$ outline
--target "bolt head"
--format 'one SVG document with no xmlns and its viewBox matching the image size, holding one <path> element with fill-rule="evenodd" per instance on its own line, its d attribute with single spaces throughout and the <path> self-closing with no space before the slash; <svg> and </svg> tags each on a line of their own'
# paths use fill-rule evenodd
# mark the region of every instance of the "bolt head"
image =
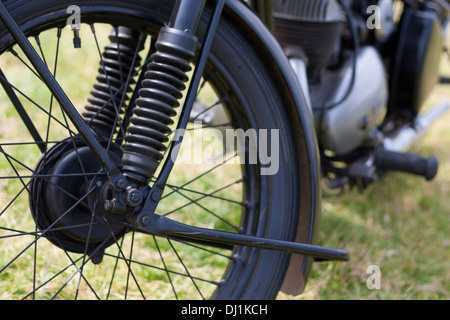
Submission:
<svg viewBox="0 0 450 320">
<path fill-rule="evenodd" d="M 142 193 L 139 190 L 135 189 L 132 189 L 127 192 L 127 202 L 130 206 L 134 207 L 140 205 L 143 199 Z"/>
<path fill-rule="evenodd" d="M 118 188 L 122 189 L 126 188 L 127 184 L 127 183 L 126 179 L 122 178 L 121 178 L 117 180 L 116 185 Z"/>
<path fill-rule="evenodd" d="M 148 216 L 145 216 L 141 218 L 141 221 L 142 225 L 147 226 L 150 224 L 151 220 L 152 219 Z"/>
</svg>

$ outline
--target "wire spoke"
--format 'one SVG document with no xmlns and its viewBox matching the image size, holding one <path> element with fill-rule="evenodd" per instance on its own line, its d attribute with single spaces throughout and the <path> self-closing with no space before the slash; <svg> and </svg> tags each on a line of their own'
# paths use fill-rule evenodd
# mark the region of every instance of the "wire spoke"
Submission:
<svg viewBox="0 0 450 320">
<path fill-rule="evenodd" d="M 205 298 L 202 293 L 200 289 L 196 283 L 195 280 L 190 273 L 188 269 L 184 263 L 178 252 L 175 248 L 170 239 L 167 239 L 167 240 L 171 247 L 173 251 L 176 255 L 178 259 L 182 265 L 187 275 L 191 280 L 197 291 L 203 300 L 205 300 Z"/>
<path fill-rule="evenodd" d="M 174 194 L 178 190 L 187 186 L 195 182 L 208 174 L 224 165 L 228 162 L 232 160 L 237 157 L 237 153 L 234 154 L 234 155 L 226 159 L 220 163 L 204 172 L 196 177 L 192 179 L 180 186 L 175 186 L 173 191 L 168 193 L 168 194 L 163 196 L 161 199 L 162 200 Z"/>
<path fill-rule="evenodd" d="M 85 173 L 60 174 L 54 174 L 44 175 L 36 174 L 34 170 L 29 167 L 19 160 L 11 156 L 10 154 L 6 153 L 2 147 L 0 147 L 0 153 L 4 154 L 13 170 L 16 172 L 17 176 L 4 176 L 0 177 L 0 180 L 15 179 L 20 179 L 24 183 L 22 179 L 29 178 L 41 178 L 46 179 L 46 181 L 60 190 L 73 199 L 77 201 L 79 199 L 63 188 L 56 184 L 51 181 L 50 178 L 57 177 L 80 177 L 95 176 L 106 175 L 99 173 L 93 173 L 89 174 Z M 27 170 L 31 171 L 32 175 L 20 175 L 10 160 L 12 160 L 22 166 Z"/>
<path fill-rule="evenodd" d="M 145 300 L 145 296 L 139 284 L 139 282 L 133 272 L 131 266 L 130 260 L 129 260 L 126 258 L 121 246 L 119 244 L 113 233 L 111 233 L 112 237 L 115 239 L 115 243 L 118 248 L 120 254 L 125 262 L 127 266 L 128 275 L 132 275 L 131 276 L 133 279 L 143 299 Z"/>
<path fill-rule="evenodd" d="M 109 93 L 112 98 L 112 102 L 114 107 L 115 116 L 116 116 L 115 123 L 116 125 L 119 121 L 119 126 L 122 126 L 122 123 L 120 121 L 120 110 L 122 105 L 118 106 L 115 97 L 118 92 L 115 93 L 113 92 L 108 73 L 106 70 L 106 67 L 99 44 L 95 29 L 94 24 L 91 24 L 91 31 L 93 35 L 95 42 L 98 54 L 100 59 L 101 67 L 105 76 L 106 81 L 108 86 Z M 121 127 L 122 131 L 123 130 L 125 129 Z M 123 87 L 126 88 L 126 86 Z"/>
<path fill-rule="evenodd" d="M 52 115 L 46 110 L 42 107 L 36 102 L 23 92 L 15 86 L 10 83 L 6 78 L 0 76 L 3 82 L 7 83 L 10 87 L 16 91 L 27 100 L 37 107 L 37 108 L 50 117 L 64 128 L 69 131 L 73 134 L 75 135 L 75 134 L 70 128 L 63 124 L 60 120 L 56 118 Z"/>
<path fill-rule="evenodd" d="M 106 300 L 110 300 L 109 299 L 112 289 L 113 284 L 116 274 L 116 273 L 120 259 L 118 254 L 116 258 L 115 257 L 115 262 L 112 274 L 111 275 L 111 281 L 110 279 L 109 284 L 108 291 L 106 296 Z M 123 236 L 120 244 L 116 244 L 120 247 L 122 247 L 124 242 L 124 238 Z"/>
<path fill-rule="evenodd" d="M 167 216 L 184 208 L 193 204 L 197 205 L 198 206 L 202 209 L 218 219 L 228 225 L 232 228 L 239 232 L 240 228 L 232 223 L 221 217 L 198 202 L 201 200 L 209 196 L 205 195 L 197 199 L 192 199 L 191 197 L 187 196 L 183 193 L 177 189 L 175 191 L 182 196 L 188 200 L 190 201 L 184 205 L 164 214 L 161 215 L 166 216 Z M 221 188 L 216 190 L 217 191 L 212 192 L 212 194 L 222 191 L 242 181 L 242 179 L 239 180 Z"/>
<path fill-rule="evenodd" d="M 206 108 L 199 113 L 194 117 L 189 121 L 193 122 L 197 119 L 202 115 L 213 109 L 218 106 L 219 106 L 224 103 L 229 99 L 229 95 L 226 95 L 224 96 L 216 102 L 210 106 Z"/>
<path fill-rule="evenodd" d="M 42 81 L 42 79 L 36 71 L 25 61 L 20 56 L 12 47 L 11 49 L 7 50 L 14 56 L 27 68 L 41 81 Z"/>
<path fill-rule="evenodd" d="M 194 279 L 195 280 L 203 282 L 217 286 L 221 284 L 220 283 L 216 281 L 206 279 L 193 276 L 173 270 L 156 266 L 135 260 L 129 260 L 124 257 L 121 257 L 117 255 L 112 255 L 108 253 L 105 253 L 105 256 L 108 256 L 116 259 L 123 260 L 127 261 L 127 263 L 139 265 L 144 267 L 153 269 L 175 275 Z M 177 241 L 179 240 L 175 240 L 173 241 Z"/>
<path fill-rule="evenodd" d="M 134 53 L 132 62 L 130 63 L 131 67 L 125 82 L 123 81 L 122 62 L 120 53 L 121 49 L 118 41 L 117 44 L 117 49 L 119 53 L 118 55 L 119 59 L 119 65 L 120 71 L 121 83 L 123 83 L 122 89 L 117 90 L 116 94 L 122 91 L 122 94 L 119 106 L 124 105 L 127 93 L 126 90 L 130 84 L 133 77 L 133 70 L 136 65 L 142 43 L 144 39 L 144 34 L 140 33 L 139 39 Z M 123 126 L 125 125 L 123 121 L 120 121 L 120 116 L 118 115 L 116 119 L 115 126 L 119 121 L 119 132 L 125 132 L 126 128 Z M 112 130 L 108 144 L 107 149 L 108 151 L 113 137 L 114 130 Z M 116 36 L 118 39 L 118 29 L 116 26 L 115 29 Z"/>
<path fill-rule="evenodd" d="M 171 286 L 171 287 L 176 299 L 178 300 L 177 292 L 176 291 L 169 271 L 167 267 L 159 246 L 155 236 L 154 235 L 152 236 L 158 252 L 161 260 L 164 266 L 163 270 L 165 271 Z"/>
<path fill-rule="evenodd" d="M 24 300 L 28 298 L 29 296 L 34 295 L 39 290 L 44 287 L 49 283 L 55 279 L 60 276 L 80 260 L 81 260 L 81 256 L 79 259 L 74 262 L 71 263 L 64 268 L 63 268 L 58 272 L 41 284 L 40 286 L 33 288 L 33 291 L 32 291 L 23 297 L 22 300 Z"/>
<path fill-rule="evenodd" d="M 93 188 L 81 198 L 67 210 L 57 219 L 48 227 L 33 241 L 28 245 L 12 259 L 1 269 L 0 268 L 0 273 L 1 273 L 6 269 L 24 253 L 28 249 L 43 236 L 48 232 L 52 230 L 53 226 L 55 225 L 69 213 L 75 208 L 86 198 L 96 189 L 94 188 Z"/>
<path fill-rule="evenodd" d="M 28 236 L 26 235 L 34 236 L 42 233 L 46 230 L 38 230 L 30 232 L 23 231 L 5 227 L 0 227 L 0 230 L 3 230 L 9 232 L 13 232 L 17 234 L 15 234 L 0 236 L 0 240 L 5 239 L 17 237 Z M 96 225 L 100 223 L 96 222 L 95 222 L 91 224 L 90 223 L 73 225 L 69 226 L 61 227 L 55 227 L 48 231 L 61 231 L 70 229 L 83 228 Z"/>
<path fill-rule="evenodd" d="M 219 192 L 220 190 L 219 188 L 218 190 L 208 193 L 197 190 L 195 190 L 188 188 L 180 187 L 176 185 L 171 184 L 167 184 L 167 186 L 174 190 L 176 189 L 199 195 L 201 195 L 205 197 L 212 198 L 231 203 L 236 204 L 241 206 L 245 206 L 245 203 L 231 199 L 215 195 L 215 193 Z M 239 180 L 238 180 L 233 184 L 237 184 Z"/>
</svg>

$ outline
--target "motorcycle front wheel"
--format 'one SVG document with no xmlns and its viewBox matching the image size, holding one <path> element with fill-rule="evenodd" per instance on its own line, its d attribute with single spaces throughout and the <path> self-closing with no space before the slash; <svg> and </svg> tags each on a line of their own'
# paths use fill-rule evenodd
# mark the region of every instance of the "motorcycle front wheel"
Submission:
<svg viewBox="0 0 450 320">
<path fill-rule="evenodd" d="M 106 181 L 104 172 L 62 110 L 2 24 L 0 31 L 0 61 L 2 86 L 16 96 L 20 103 L 2 91 L 0 110 L 0 249 L 0 299 L 274 299 L 280 289 L 290 260 L 289 254 L 240 246 L 223 246 L 141 233 L 123 220 L 101 210 Z M 191 122 L 178 159 L 156 213 L 189 225 L 290 241 L 295 240 L 300 210 L 300 186 L 307 191 L 309 179 L 300 180 L 298 150 L 285 106 L 275 85 L 259 55 L 230 21 L 222 17 L 203 77 Z M 148 0 L 104 1 L 71 1 L 70 5 L 81 9 L 81 28 L 78 33 L 68 27 L 68 2 L 61 0 L 18 0 L 4 3 L 93 131 L 110 127 L 107 135 L 97 135 L 116 163 L 121 163 L 123 135 L 129 124 L 129 113 L 135 102 L 138 79 L 146 67 L 147 60 L 159 31 L 170 15 L 173 1 Z M 263 149 L 272 162 L 251 161 L 252 135 L 269 145 L 256 144 L 252 146 Z M 244 148 L 240 148 L 226 139 L 227 133 L 244 133 Z M 200 25 L 199 38 L 206 32 L 208 9 Z M 106 105 L 114 106 L 112 115 L 102 111 Z"/>
</svg>

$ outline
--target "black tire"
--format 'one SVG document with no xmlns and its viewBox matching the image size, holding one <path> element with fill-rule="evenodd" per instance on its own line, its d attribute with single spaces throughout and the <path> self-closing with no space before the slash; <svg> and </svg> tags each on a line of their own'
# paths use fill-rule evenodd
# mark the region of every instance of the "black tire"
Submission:
<svg viewBox="0 0 450 320">
<path fill-rule="evenodd" d="M 1 175 L 11 186 L 0 192 L 11 200 L 1 204 L 0 225 L 0 241 L 3 249 L 11 238 L 17 239 L 25 233 L 30 241 L 15 249 L 17 253 L 5 254 L 0 266 L 1 297 L 6 299 L 27 298 L 128 298 L 184 298 L 188 299 L 207 298 L 206 294 L 215 299 L 274 299 L 280 289 L 289 263 L 290 255 L 274 251 L 251 249 L 247 247 L 236 247 L 231 250 L 218 248 L 205 249 L 202 244 L 187 244 L 181 239 L 160 240 L 148 235 L 140 242 L 141 250 L 160 257 L 171 251 L 171 256 L 161 260 L 162 264 L 153 268 L 158 275 L 142 270 L 147 263 L 145 259 L 136 257 L 130 252 L 106 253 L 102 260 L 110 259 L 125 269 L 133 264 L 133 271 L 124 271 L 126 285 L 116 288 L 115 296 L 98 288 L 106 285 L 93 279 L 100 276 L 91 265 L 82 263 L 94 257 L 77 253 L 75 248 L 59 243 L 71 240 L 48 232 L 41 233 L 55 221 L 44 214 L 47 221 L 38 220 L 36 212 L 20 216 L 20 221 L 27 220 L 22 227 L 17 220 L 17 210 L 23 210 L 25 199 L 30 198 L 31 205 L 43 209 L 40 198 L 47 184 L 39 182 L 39 177 L 30 178 L 29 174 L 21 173 L 25 167 L 39 168 L 54 165 L 69 152 L 80 154 L 86 152 L 82 143 L 73 143 L 74 137 L 66 132 L 58 140 L 68 139 L 75 150 L 62 150 L 61 142 L 48 143 L 49 151 L 42 154 L 39 161 L 35 156 L 24 157 L 24 144 L 1 134 L 3 158 L 0 165 Z M 279 130 L 279 162 L 276 174 L 261 175 L 262 163 L 254 165 L 246 163 L 241 166 L 241 198 L 232 202 L 240 203 L 239 232 L 291 241 L 295 240 L 299 208 L 300 183 L 298 179 L 299 161 L 295 152 L 298 148 L 293 137 L 288 116 L 278 91 L 261 59 L 231 22 L 222 19 L 213 46 L 204 77 L 209 83 L 217 98 L 229 96 L 224 105 L 233 128 L 263 130 Z M 103 22 L 133 28 L 140 32 L 155 34 L 170 14 L 172 1 L 149 0 L 103 1 L 73 1 L 69 4 L 82 7 L 82 22 L 93 23 Z M 68 16 L 66 10 L 69 2 L 62 0 L 19 1 L 5 1 L 5 4 L 26 33 L 31 37 L 53 28 L 62 28 Z M 175 244 L 182 248 L 189 247 L 187 255 L 192 256 L 199 250 L 202 256 L 217 251 L 226 257 L 225 262 L 216 260 L 216 255 L 200 262 L 211 261 L 211 268 L 223 271 L 217 278 L 199 279 L 203 266 L 196 266 L 192 271 L 181 261 L 182 249 L 174 250 Z M 61 276 L 41 275 L 46 272 L 58 275 L 57 271 L 51 271 L 43 260 L 33 257 L 40 254 L 51 256 L 45 243 L 45 250 L 37 247 L 47 239 L 68 260 L 59 265 Z M 191 194 L 209 195 L 210 202 L 220 200 L 216 193 L 210 194 L 219 188 L 210 184 L 219 182 L 216 174 L 212 180 L 204 183 L 203 190 L 183 190 Z M 11 49 L 10 37 L 2 25 L 0 31 L 0 51 L 10 59 L 16 59 L 7 50 Z M 175 278 L 183 273 L 194 290 L 184 294 L 177 291 Z M 118 238 L 107 245 L 113 248 L 130 236 L 134 241 L 135 233 L 126 228 L 113 234 Z M 33 282 L 26 285 L 14 280 L 23 268 L 34 271 L 28 278 Z M 80 279 L 78 283 L 86 287 L 86 297 L 82 295 L 82 291 L 67 285 L 67 277 Z M 59 73 L 57 77 L 73 100 L 73 93 L 64 85 L 71 75 Z M 205 279 L 214 287 L 204 294 L 196 287 Z M 203 221 L 193 223 L 215 225 L 220 229 L 229 230 L 219 222 Z M 175 259 L 180 269 L 167 270 L 170 259 Z M 78 270 L 69 274 L 62 270 L 66 264 Z M 8 116 L 18 118 L 11 108 L 7 112 Z M 50 181 L 61 190 L 62 183 Z M 163 284 L 167 287 L 152 296 Z M 64 124 L 64 117 L 59 117 L 59 126 Z M 41 173 L 52 174 L 51 170 L 42 169 Z M 3 69 L 9 81 L 8 67 Z M 200 33 L 204 32 L 205 24 L 203 20 Z M 194 265 L 196 257 L 187 262 Z M 25 247 L 30 254 L 21 253 Z M 30 143 L 30 148 L 35 148 L 36 144 Z M 27 190 L 30 180 L 32 190 Z M 86 155 L 86 162 L 92 162 Z M 44 110 L 52 110 L 47 105 Z M 303 188 L 308 187 L 303 181 Z"/>
</svg>

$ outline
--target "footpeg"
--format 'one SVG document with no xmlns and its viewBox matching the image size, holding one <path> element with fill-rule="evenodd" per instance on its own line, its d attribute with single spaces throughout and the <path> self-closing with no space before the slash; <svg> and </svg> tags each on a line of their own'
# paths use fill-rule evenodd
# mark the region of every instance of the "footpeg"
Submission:
<svg viewBox="0 0 450 320">
<path fill-rule="evenodd" d="M 433 156 L 427 159 L 419 155 L 407 153 L 402 153 L 385 150 L 384 148 L 377 148 L 375 151 L 375 164 L 378 169 L 404 172 L 419 175 L 425 177 L 429 181 L 433 180 L 437 174 L 439 164 L 437 158 Z"/>
</svg>

